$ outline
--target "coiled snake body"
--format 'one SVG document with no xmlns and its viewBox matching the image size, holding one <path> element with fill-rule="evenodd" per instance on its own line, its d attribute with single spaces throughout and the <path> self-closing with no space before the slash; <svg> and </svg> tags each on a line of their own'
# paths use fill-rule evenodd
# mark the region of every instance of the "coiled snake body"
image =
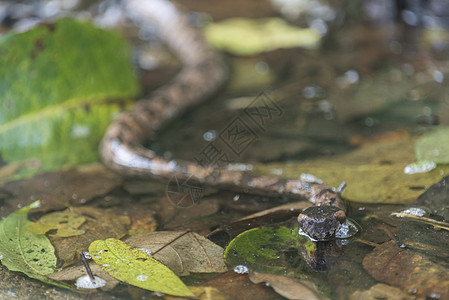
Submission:
<svg viewBox="0 0 449 300">
<path fill-rule="evenodd" d="M 201 183 L 222 188 L 244 190 L 251 193 L 309 199 L 329 212 L 324 219 L 313 212 L 309 214 L 302 213 L 298 218 L 303 230 L 318 239 L 329 238 L 344 221 L 343 203 L 338 193 L 327 185 L 297 179 L 289 180 L 272 177 L 253 175 L 247 172 L 221 168 L 218 176 L 210 176 L 216 169 L 211 166 L 201 166 L 193 162 L 176 160 L 167 160 L 142 146 L 143 142 L 154 140 L 163 123 L 180 114 L 188 108 L 210 97 L 222 84 L 226 78 L 226 70 L 221 57 L 206 44 L 200 32 L 189 24 L 188 15 L 179 11 L 175 6 L 164 0 L 150 0 L 146 2 L 139 0 L 127 0 L 126 5 L 128 11 L 143 22 L 150 21 L 155 25 L 161 38 L 178 57 L 183 65 L 182 70 L 168 83 L 154 92 L 149 98 L 138 101 L 132 110 L 121 114 L 117 118 L 109 127 L 101 143 L 100 150 L 104 163 L 111 168 L 123 174 L 154 177 L 169 179 L 175 176 L 181 180 L 195 180 Z M 333 207 L 330 211 L 326 207 Z"/>
</svg>

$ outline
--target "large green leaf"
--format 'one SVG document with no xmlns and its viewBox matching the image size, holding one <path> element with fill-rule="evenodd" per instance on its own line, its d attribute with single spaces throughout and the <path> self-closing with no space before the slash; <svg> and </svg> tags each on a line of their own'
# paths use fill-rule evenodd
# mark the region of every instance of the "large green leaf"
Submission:
<svg viewBox="0 0 449 300">
<path fill-rule="evenodd" d="M 45 276 L 53 273 L 56 266 L 57 259 L 54 253 L 54 249 L 47 237 L 41 234 L 37 234 L 27 231 L 26 228 L 31 223 L 27 218 L 28 211 L 37 206 L 38 206 L 39 200 L 32 204 L 21 209 L 11 214 L 0 222 L 0 257 L 2 264 L 10 270 L 22 272 L 31 277 L 47 283 L 56 284 L 55 282 Z"/>
<path fill-rule="evenodd" d="M 114 33 L 96 28 L 91 25 L 64 18 L 53 25 L 41 25 L 27 32 L 16 34 L 9 34 L 0 38 L 0 122 L 0 154 L 4 160 L 13 161 L 35 158 L 42 160 L 44 169 L 52 169 L 57 167 L 91 161 L 98 157 L 97 148 L 105 129 L 115 115 L 123 108 L 123 104 L 112 100 L 132 98 L 137 92 L 137 84 L 130 61 L 129 48 L 124 39 Z"/>
<path fill-rule="evenodd" d="M 167 267 L 141 250 L 134 248 L 119 240 L 110 238 L 105 240 L 98 240 L 91 243 L 89 250 L 94 261 L 105 271 L 115 278 L 138 287 L 154 291 L 177 296 L 195 296 L 186 285 Z"/>
</svg>

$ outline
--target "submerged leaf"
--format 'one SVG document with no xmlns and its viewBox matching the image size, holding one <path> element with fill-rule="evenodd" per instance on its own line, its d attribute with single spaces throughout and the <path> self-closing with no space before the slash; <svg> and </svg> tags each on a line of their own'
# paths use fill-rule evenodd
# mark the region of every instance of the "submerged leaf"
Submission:
<svg viewBox="0 0 449 300">
<path fill-rule="evenodd" d="M 413 291 L 414 296 L 424 296 L 433 298 L 438 294 L 438 298 L 445 299 L 449 298 L 449 276 L 447 272 L 447 268 L 439 263 L 435 263 L 416 253 L 405 248 L 399 247 L 395 241 L 390 241 L 378 246 L 369 254 L 363 259 L 363 268 L 374 278 L 379 281 L 387 283 L 391 285 L 400 287 L 404 290 Z"/>
<path fill-rule="evenodd" d="M 130 221 L 129 216 L 119 216 L 111 213 L 104 209 L 99 209 L 91 207 L 73 207 L 69 209 L 73 213 L 84 217 L 87 220 L 81 225 L 79 229 L 85 231 L 85 234 L 63 238 L 54 236 L 50 236 L 51 241 L 55 248 L 58 258 L 62 260 L 66 264 L 73 260 L 77 256 L 80 251 L 86 251 L 88 247 L 93 241 L 110 237 L 115 238 L 121 238 L 127 234 Z"/>
<path fill-rule="evenodd" d="M 50 235 L 56 237 L 67 237 L 79 235 L 86 233 L 84 230 L 78 230 L 77 228 L 82 225 L 85 221 L 85 217 L 75 213 L 68 211 L 64 211 L 62 212 L 54 212 L 43 216 L 36 222 L 32 223 L 27 226 L 27 230 L 34 233 L 39 234 L 44 234 L 51 230 L 56 230 L 57 233 Z"/>
<path fill-rule="evenodd" d="M 303 47 L 312 48 L 317 47 L 321 36 L 315 31 L 309 28 L 306 29 L 288 25 L 285 21 L 279 18 L 257 19 L 232 18 L 216 23 L 210 24 L 205 30 L 205 34 L 208 41 L 216 47 L 238 55 L 251 55 L 266 51 L 269 51 L 281 48 Z"/>
<path fill-rule="evenodd" d="M 277 227 L 264 227 L 252 229 L 244 232 L 233 239 L 225 250 L 225 260 L 230 266 L 244 265 L 260 271 L 266 271 L 278 269 L 284 269 L 286 265 L 281 253 L 292 246 L 297 247 L 300 242 L 301 236 L 299 236 L 297 228 L 291 229 L 283 226 Z"/>
<path fill-rule="evenodd" d="M 95 241 L 90 245 L 89 250 L 95 262 L 113 277 L 132 285 L 142 288 L 158 292 L 179 296 L 195 296 L 174 273 L 168 268 L 158 261 L 139 249 L 134 248 L 119 240 L 113 239 L 107 239 L 105 240 L 99 240 Z"/>
<path fill-rule="evenodd" d="M 37 201 L 32 204 L 21 209 L 11 214 L 0 222 L 0 257 L 2 264 L 10 270 L 24 273 L 30 277 L 47 283 L 56 284 L 51 280 L 44 276 L 53 273 L 56 266 L 57 259 L 54 253 L 54 249 L 47 237 L 41 234 L 37 234 L 27 231 L 26 228 L 31 222 L 27 219 L 27 213 L 33 208 L 38 206 L 39 202 Z"/>
</svg>

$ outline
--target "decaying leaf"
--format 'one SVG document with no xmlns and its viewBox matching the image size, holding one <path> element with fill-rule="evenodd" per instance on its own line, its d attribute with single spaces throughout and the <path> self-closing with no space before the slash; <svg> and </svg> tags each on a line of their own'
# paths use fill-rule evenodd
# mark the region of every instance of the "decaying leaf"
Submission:
<svg viewBox="0 0 449 300">
<path fill-rule="evenodd" d="M 11 212 L 18 205 L 23 205 L 30 202 L 29 198 L 41 199 L 41 207 L 36 211 L 46 212 L 50 210 L 61 210 L 71 206 L 75 206 L 85 204 L 94 198 L 105 194 L 121 183 L 122 177 L 114 172 L 110 172 L 105 166 L 99 163 L 88 164 L 69 171 L 53 172 L 38 175 L 28 179 L 9 182 L 4 184 L 2 188 L 10 193 L 12 196 L 5 204 L 0 207 L 0 212 L 4 215 Z"/>
<path fill-rule="evenodd" d="M 50 239 L 56 250 L 56 253 L 59 259 L 63 260 L 66 264 L 73 260 L 77 256 L 80 251 L 87 251 L 89 244 L 98 239 L 115 238 L 120 239 L 127 234 L 130 221 L 128 216 L 120 216 L 110 213 L 106 210 L 98 209 L 90 207 L 73 207 L 69 210 L 75 214 L 83 216 L 86 220 L 78 229 L 86 231 L 82 235 L 63 238 L 54 236 L 50 236 Z"/>
<path fill-rule="evenodd" d="M 363 261 L 363 267 L 369 274 L 377 280 L 400 288 L 406 291 L 410 291 L 419 296 L 434 298 L 436 294 L 441 299 L 449 298 L 449 276 L 447 269 L 444 265 L 437 264 L 410 250 L 398 246 L 395 241 L 390 241 L 376 247 L 370 254 L 366 255 Z"/>
<path fill-rule="evenodd" d="M 428 173 L 405 174 L 404 169 L 414 158 L 410 140 L 398 142 L 370 145 L 345 155 L 328 160 L 323 159 L 286 165 L 272 164 L 261 166 L 256 166 L 255 172 L 263 174 L 269 174 L 274 170 L 282 170 L 282 176 L 288 178 L 298 177 L 302 173 L 312 174 L 332 186 L 338 186 L 344 181 L 348 184 L 344 192 L 344 197 L 351 201 L 367 203 L 412 203 L 423 191 L 428 186 L 441 179 L 442 174 L 449 174 L 449 166 L 440 166 Z M 360 180 L 362 178 L 368 180 Z"/>
<path fill-rule="evenodd" d="M 177 296 L 195 296 L 172 271 L 160 262 L 153 258 L 143 251 L 132 247 L 119 240 L 112 239 L 94 241 L 89 247 L 89 252 L 96 263 L 113 277 L 132 285 L 149 290 Z"/>
<path fill-rule="evenodd" d="M 357 291 L 350 295 L 350 300 L 372 300 L 379 299 L 400 300 L 424 300 L 424 297 L 418 297 L 415 295 L 411 295 L 395 287 L 390 286 L 385 284 L 380 284 L 380 283 L 373 286 L 369 289 L 364 291 Z"/>
<path fill-rule="evenodd" d="M 80 235 L 85 233 L 85 231 L 77 229 L 80 226 L 85 222 L 85 217 L 66 210 L 62 212 L 54 212 L 43 216 L 36 222 L 32 223 L 27 226 L 27 230 L 34 233 L 39 234 L 44 234 L 51 230 L 55 230 L 57 232 L 54 234 L 49 235 L 55 237 L 67 237 Z"/>
<path fill-rule="evenodd" d="M 276 299 L 280 296 L 274 292 L 271 288 L 264 284 L 255 284 L 249 280 L 248 274 L 239 274 L 232 270 L 231 270 L 212 278 L 200 284 L 203 286 L 211 286 L 216 288 L 229 295 L 234 299 L 248 299 L 269 300 Z"/>
<path fill-rule="evenodd" d="M 27 213 L 33 208 L 39 205 L 39 200 L 30 205 L 19 210 L 13 213 L 4 219 L 0 221 L 0 259 L 3 265 L 10 270 L 22 272 L 28 276 L 50 284 L 58 284 L 44 276 L 54 272 L 56 265 L 57 259 L 54 253 L 54 249 L 47 237 L 41 234 L 37 234 L 27 231 L 26 228 L 31 222 L 27 219 Z"/>
<path fill-rule="evenodd" d="M 283 276 L 276 275 L 256 272 L 250 272 L 249 275 L 250 280 L 255 283 L 260 283 L 265 282 L 269 284 L 277 293 L 289 299 L 304 300 L 312 300 L 327 299 L 320 296 L 313 282 L 307 281 L 299 281 Z"/>
<path fill-rule="evenodd" d="M 205 33 L 207 40 L 217 48 L 223 49 L 238 55 L 251 55 L 266 51 L 282 48 L 303 47 L 312 48 L 317 46 L 321 36 L 310 28 L 305 29 L 288 25 L 285 21 L 279 18 L 263 19 L 254 20 L 241 18 L 231 18 L 218 23 L 213 23 L 206 27 Z"/>
<path fill-rule="evenodd" d="M 156 232 L 148 233 L 136 235 L 126 239 L 126 242 L 132 246 L 145 248 L 150 250 L 154 258 L 158 260 L 168 267 L 179 276 L 183 276 L 192 273 L 221 273 L 227 270 L 223 257 L 223 249 L 202 236 L 192 232 L 180 231 L 158 231 Z"/>
</svg>

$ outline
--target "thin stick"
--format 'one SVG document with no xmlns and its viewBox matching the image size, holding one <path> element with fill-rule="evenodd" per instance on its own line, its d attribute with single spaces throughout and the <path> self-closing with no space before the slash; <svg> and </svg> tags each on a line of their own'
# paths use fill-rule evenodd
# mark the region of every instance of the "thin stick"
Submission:
<svg viewBox="0 0 449 300">
<path fill-rule="evenodd" d="M 83 252 L 79 252 L 81 258 L 84 266 L 92 283 L 95 283 L 95 279 L 88 263 Z"/>
</svg>

